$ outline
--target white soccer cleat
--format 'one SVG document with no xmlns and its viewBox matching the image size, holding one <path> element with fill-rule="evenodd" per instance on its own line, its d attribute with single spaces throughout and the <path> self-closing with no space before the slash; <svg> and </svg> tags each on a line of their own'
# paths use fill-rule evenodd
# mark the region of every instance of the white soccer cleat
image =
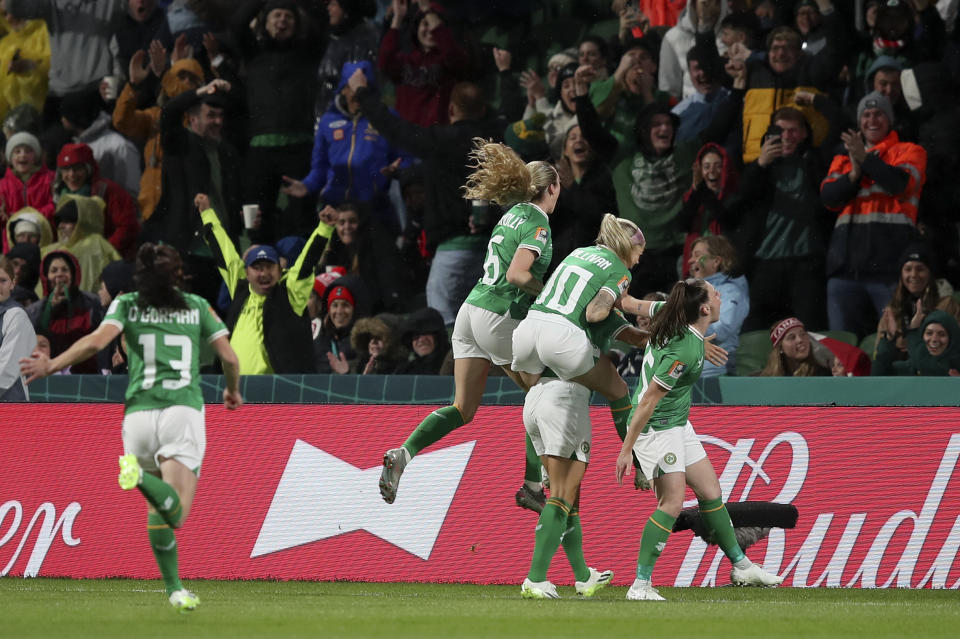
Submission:
<svg viewBox="0 0 960 639">
<path fill-rule="evenodd" d="M 589 567 L 590 577 L 584 582 L 576 581 L 575 585 L 576 593 L 586 598 L 592 597 L 600 590 L 610 583 L 614 572 L 609 570 L 601 572 Z"/>
<path fill-rule="evenodd" d="M 399 480 L 408 462 L 407 452 L 402 448 L 390 449 L 384 454 L 383 461 L 383 469 L 380 476 L 379 485 L 380 492 L 382 497 L 386 503 L 391 504 L 395 502 Z"/>
<path fill-rule="evenodd" d="M 556 587 L 550 581 L 533 582 L 527 577 L 521 587 L 521 597 L 532 599 L 559 599 L 560 597 L 556 590 Z"/>
<path fill-rule="evenodd" d="M 182 613 L 190 612 L 196 609 L 200 602 L 199 598 L 193 593 L 185 588 L 172 592 L 169 599 L 171 605 L 177 610 Z"/>
<path fill-rule="evenodd" d="M 739 586 L 774 587 L 782 583 L 783 577 L 768 572 L 763 569 L 761 565 L 755 564 L 751 564 L 747 569 L 740 569 L 733 567 L 731 571 L 731 581 L 734 585 Z"/>
<path fill-rule="evenodd" d="M 636 579 L 627 592 L 626 597 L 627 600 L 665 601 L 665 598 L 661 596 L 657 590 L 653 587 L 649 581 Z"/>
</svg>

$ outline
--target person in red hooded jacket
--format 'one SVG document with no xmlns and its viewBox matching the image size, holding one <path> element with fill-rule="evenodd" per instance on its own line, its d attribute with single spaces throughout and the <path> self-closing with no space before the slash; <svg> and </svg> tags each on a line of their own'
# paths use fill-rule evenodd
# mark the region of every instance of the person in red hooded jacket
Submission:
<svg viewBox="0 0 960 639">
<path fill-rule="evenodd" d="M 731 205 L 731 196 L 737 191 L 737 174 L 733 163 L 724 149 L 716 143 L 707 143 L 700 150 L 694 163 L 692 185 L 684 196 L 684 202 L 678 218 L 678 223 L 682 229 L 687 229 L 683 254 L 683 278 L 689 275 L 689 261 L 694 243 L 702 236 L 727 234 L 737 226 L 736 211 Z"/>
<path fill-rule="evenodd" d="M 79 263 L 73 254 L 65 250 L 54 250 L 47 254 L 41 262 L 41 280 L 44 296 L 25 310 L 36 331 L 48 336 L 51 349 L 50 357 L 55 357 L 67 350 L 75 341 L 92 332 L 98 327 L 104 315 L 104 311 L 97 296 L 79 289 L 82 273 Z M 98 357 L 94 356 L 70 366 L 71 374 L 99 374 Z"/>
<path fill-rule="evenodd" d="M 52 221 L 54 209 L 51 187 L 55 174 L 45 167 L 41 159 L 42 152 L 39 140 L 33 135 L 27 132 L 20 132 L 10 136 L 6 144 L 5 153 L 8 168 L 0 182 L 0 230 L 3 236 L 3 252 L 9 249 L 7 234 L 4 230 L 8 220 L 13 214 L 28 206 L 42 213 L 48 220 Z"/>
<path fill-rule="evenodd" d="M 57 170 L 53 185 L 53 195 L 55 203 L 64 194 L 72 194 L 86 196 L 98 196 L 106 202 L 104 229 L 103 234 L 119 253 L 127 259 L 133 256 L 139 229 L 134 200 L 124 188 L 115 182 L 101 177 L 98 164 L 94 158 L 91 148 L 87 145 L 70 143 L 63 146 L 57 158 Z"/>
<path fill-rule="evenodd" d="M 431 2 L 428 10 L 422 12 L 416 19 L 416 28 L 411 49 L 407 52 L 401 39 L 401 25 L 408 9 L 408 3 L 401 0 L 393 0 L 391 26 L 382 39 L 378 56 L 379 69 L 396 85 L 396 98 L 395 109 L 403 119 L 423 127 L 447 123 L 447 111 L 453 86 L 460 80 L 468 64 L 468 56 L 464 48 L 458 45 L 451 30 L 444 22 L 445 11 L 441 5 Z"/>
</svg>

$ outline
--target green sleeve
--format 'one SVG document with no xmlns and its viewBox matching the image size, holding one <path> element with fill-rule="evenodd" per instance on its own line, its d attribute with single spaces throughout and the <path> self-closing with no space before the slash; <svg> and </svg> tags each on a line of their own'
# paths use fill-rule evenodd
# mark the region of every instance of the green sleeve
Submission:
<svg viewBox="0 0 960 639">
<path fill-rule="evenodd" d="M 120 296 L 113 299 L 107 310 L 103 321 L 109 321 L 118 325 L 122 328 L 125 326 L 125 322 L 127 311 L 127 300 L 124 296 Z"/>
<path fill-rule="evenodd" d="M 333 227 L 321 221 L 310 236 L 293 266 L 283 275 L 287 288 L 288 300 L 295 313 L 300 314 L 305 310 L 314 284 L 314 268 L 322 255 L 333 233 Z"/>
<path fill-rule="evenodd" d="M 232 241 L 223 227 L 218 217 L 213 209 L 207 209 L 200 214 L 204 226 L 203 233 L 203 238 L 213 253 L 219 271 L 228 288 L 229 295 L 233 300 L 238 283 L 246 279 L 245 268 L 243 262 Z"/>
<path fill-rule="evenodd" d="M 205 300 L 202 300 L 200 307 L 201 331 L 201 335 L 204 340 L 208 342 L 217 337 L 227 332 L 227 328 L 221 319 Z"/>
<path fill-rule="evenodd" d="M 684 353 L 682 349 L 676 348 L 677 342 L 672 342 L 665 347 L 661 352 L 661 356 L 653 372 L 653 376 L 660 385 L 672 390 L 680 378 L 683 374 L 697 359 L 691 357 L 689 353 Z"/>
<path fill-rule="evenodd" d="M 592 103 L 596 107 L 605 102 L 609 96 L 613 88 L 614 79 L 612 75 L 605 79 L 592 82 L 589 86 L 589 96 Z"/>
</svg>

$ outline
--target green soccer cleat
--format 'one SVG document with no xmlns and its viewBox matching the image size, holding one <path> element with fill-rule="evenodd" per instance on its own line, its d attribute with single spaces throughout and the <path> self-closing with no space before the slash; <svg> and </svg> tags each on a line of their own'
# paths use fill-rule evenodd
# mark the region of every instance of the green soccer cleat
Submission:
<svg viewBox="0 0 960 639">
<path fill-rule="evenodd" d="M 521 587 L 521 597 L 527 599 L 559 599 L 560 597 L 556 590 L 556 587 L 550 581 L 537 582 L 533 582 L 527 577 Z"/>
<path fill-rule="evenodd" d="M 186 613 L 194 611 L 200 603 L 198 596 L 186 589 L 180 589 L 172 593 L 169 598 L 170 604 L 177 610 L 182 613 Z"/>
<path fill-rule="evenodd" d="M 610 583 L 614 572 L 609 570 L 600 572 L 590 566 L 590 577 L 585 582 L 575 581 L 575 587 L 577 594 L 585 598 L 593 597 L 596 593 Z"/>
<path fill-rule="evenodd" d="M 120 487 L 125 490 L 129 490 L 134 488 L 141 482 L 142 476 L 142 470 L 135 455 L 131 454 L 127 454 L 119 457 L 120 472 L 118 478 L 118 482 Z"/>
</svg>

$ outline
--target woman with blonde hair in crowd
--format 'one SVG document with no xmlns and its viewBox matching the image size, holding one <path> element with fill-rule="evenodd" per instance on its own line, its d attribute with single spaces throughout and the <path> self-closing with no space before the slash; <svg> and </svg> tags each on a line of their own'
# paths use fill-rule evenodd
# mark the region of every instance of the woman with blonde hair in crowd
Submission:
<svg viewBox="0 0 960 639">
<path fill-rule="evenodd" d="M 758 375 L 770 377 L 791 376 L 801 377 L 810 376 L 832 376 L 831 369 L 818 361 L 815 355 L 815 346 L 803 323 L 794 316 L 775 323 L 771 328 L 770 337 L 773 347 L 769 355 L 765 366 Z"/>
<path fill-rule="evenodd" d="M 525 164 L 509 146 L 477 138 L 470 156 L 472 171 L 463 190 L 465 199 L 489 201 L 509 209 L 494 226 L 489 241 L 482 275 L 459 310 L 452 335 L 454 359 L 455 396 L 453 404 L 433 412 L 422 421 L 402 445 L 385 452 L 379 490 L 387 503 L 394 503 L 401 473 L 412 458 L 422 450 L 472 420 L 480 404 L 491 365 L 500 366 L 525 392 L 529 387 L 509 368 L 513 357 L 511 336 L 527 312 L 533 299 L 543 288 L 543 278 L 552 256 L 552 237 L 548 216 L 552 213 L 561 190 L 559 174 L 548 162 L 536 161 Z M 525 484 L 516 498 L 535 498 L 542 506 L 543 492 L 539 492 L 540 464 L 528 464 Z"/>
</svg>

